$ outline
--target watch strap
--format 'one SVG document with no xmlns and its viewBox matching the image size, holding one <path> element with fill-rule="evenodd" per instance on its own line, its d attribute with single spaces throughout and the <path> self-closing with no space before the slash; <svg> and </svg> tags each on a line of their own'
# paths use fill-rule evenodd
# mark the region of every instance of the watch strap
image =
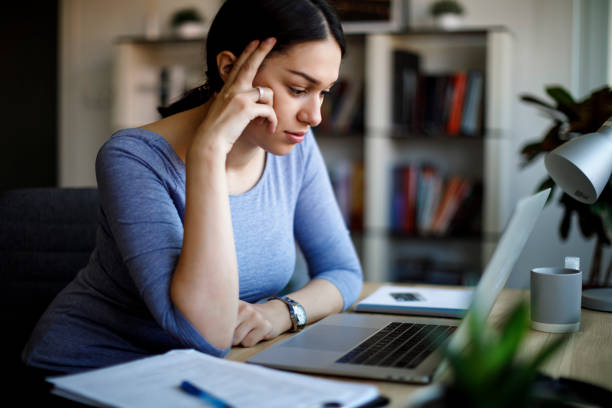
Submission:
<svg viewBox="0 0 612 408">
<path fill-rule="evenodd" d="M 299 303 L 290 298 L 286 296 L 274 296 L 268 299 L 278 299 L 287 305 L 292 326 L 291 331 L 296 332 L 300 330 L 303 326 L 299 326 L 298 318 L 295 311 L 295 307 L 302 307 Z"/>
</svg>

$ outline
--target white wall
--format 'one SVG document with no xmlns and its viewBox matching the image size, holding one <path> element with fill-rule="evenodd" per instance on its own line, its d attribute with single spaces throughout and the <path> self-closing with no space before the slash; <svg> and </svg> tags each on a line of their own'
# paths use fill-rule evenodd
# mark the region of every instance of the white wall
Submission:
<svg viewBox="0 0 612 408">
<path fill-rule="evenodd" d="M 147 0 L 63 0 L 61 7 L 61 85 L 60 152 L 60 184 L 66 186 L 95 185 L 93 165 L 98 148 L 110 135 L 110 93 L 113 39 L 121 35 L 143 35 L 145 27 Z M 525 92 L 545 98 L 544 87 L 550 84 L 560 84 L 575 93 L 587 93 L 580 86 L 591 82 L 581 79 L 581 64 L 574 61 L 577 55 L 584 53 L 579 40 L 584 37 L 579 23 L 581 10 L 588 9 L 590 1 L 604 3 L 609 0 L 460 0 L 467 10 L 465 24 L 473 26 L 505 25 L 515 36 L 514 83 L 514 95 L 512 101 L 512 147 L 509 152 L 512 180 L 508 187 L 513 206 L 520 197 L 530 194 L 546 175 L 542 161 L 524 169 L 520 169 L 520 148 L 526 143 L 540 138 L 550 123 L 532 107 L 519 101 L 519 96 Z M 580 234 L 574 221 L 571 235 L 567 242 L 560 241 L 558 230 L 562 212 L 556 200 L 545 209 L 509 281 L 509 287 L 527 287 L 530 267 L 561 264 L 564 255 L 581 256 L 584 271 L 589 269 L 594 242 L 585 240 Z M 160 20 L 166 21 L 173 10 L 194 3 L 208 16 L 213 16 L 221 1 L 158 0 Z M 410 0 L 409 18 L 413 26 L 430 23 L 426 8 L 432 0 Z M 608 67 L 603 71 L 605 76 L 612 68 Z M 609 248 L 605 259 L 611 258 Z M 602 55 L 607 55 L 607 49 L 602 49 Z"/>
<path fill-rule="evenodd" d="M 157 6 L 161 34 L 169 32 L 168 22 L 172 13 L 182 7 L 195 6 L 210 20 L 220 6 L 221 0 L 62 0 L 60 6 L 60 80 L 59 163 L 59 186 L 91 186 L 96 185 L 94 167 L 96 154 L 101 144 L 108 139 L 111 133 L 111 79 L 113 59 L 113 42 L 120 36 L 144 36 L 148 6 Z"/>
</svg>

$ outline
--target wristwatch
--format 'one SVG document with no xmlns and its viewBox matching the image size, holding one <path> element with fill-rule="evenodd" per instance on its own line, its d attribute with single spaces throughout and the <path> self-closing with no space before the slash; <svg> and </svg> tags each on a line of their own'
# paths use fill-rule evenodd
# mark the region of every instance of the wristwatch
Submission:
<svg viewBox="0 0 612 408">
<path fill-rule="evenodd" d="M 296 332 L 300 330 L 305 326 L 307 318 L 306 317 L 306 312 L 301 304 L 286 296 L 275 296 L 270 299 L 276 299 L 280 300 L 286 304 L 289 310 L 290 319 L 292 323 L 292 327 L 291 331 Z"/>
</svg>

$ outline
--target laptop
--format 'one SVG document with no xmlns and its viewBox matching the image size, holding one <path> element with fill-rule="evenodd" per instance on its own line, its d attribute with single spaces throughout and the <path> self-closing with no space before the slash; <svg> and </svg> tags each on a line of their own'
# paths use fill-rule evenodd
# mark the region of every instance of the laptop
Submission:
<svg viewBox="0 0 612 408">
<path fill-rule="evenodd" d="M 285 370 L 309 373 L 426 384 L 439 376 L 443 357 L 437 350 L 449 341 L 449 347 L 462 348 L 467 342 L 467 326 L 466 321 L 472 312 L 488 316 L 512 269 L 523 249 L 550 194 L 549 188 L 519 201 L 507 226 L 474 292 L 471 305 L 461 324 L 457 328 L 457 321 L 442 318 L 397 316 L 378 314 L 348 313 L 333 314 L 309 326 L 299 333 L 275 344 L 249 358 L 247 362 Z"/>
</svg>

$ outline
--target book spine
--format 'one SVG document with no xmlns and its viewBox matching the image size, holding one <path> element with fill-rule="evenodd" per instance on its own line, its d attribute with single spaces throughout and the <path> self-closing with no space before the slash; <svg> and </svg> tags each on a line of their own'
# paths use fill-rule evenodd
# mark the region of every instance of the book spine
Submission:
<svg viewBox="0 0 612 408">
<path fill-rule="evenodd" d="M 453 79 L 454 87 L 450 109 L 450 115 L 447 124 L 447 133 L 454 136 L 459 134 L 462 113 L 467 80 L 467 74 L 464 72 L 459 72 L 454 75 Z"/>
<path fill-rule="evenodd" d="M 414 122 L 417 102 L 417 91 L 419 79 L 420 61 L 419 55 L 409 51 L 401 50 L 395 50 L 393 54 L 393 73 L 392 77 L 393 101 L 393 126 L 403 131 L 412 127 L 412 123 Z"/>
</svg>

